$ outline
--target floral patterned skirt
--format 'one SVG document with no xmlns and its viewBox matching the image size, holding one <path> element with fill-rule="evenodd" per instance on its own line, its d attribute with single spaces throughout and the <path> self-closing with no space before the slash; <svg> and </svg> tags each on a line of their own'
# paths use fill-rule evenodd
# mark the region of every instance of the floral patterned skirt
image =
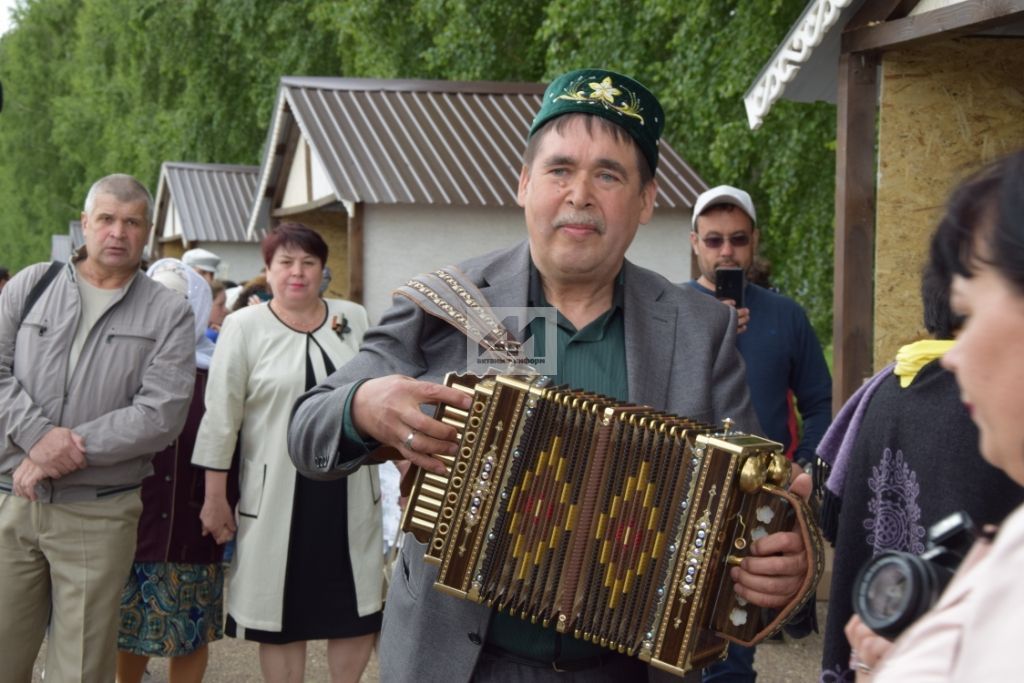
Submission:
<svg viewBox="0 0 1024 683">
<path fill-rule="evenodd" d="M 134 563 L 121 599 L 121 622 L 118 639 L 118 650 L 140 655 L 169 657 L 187 655 L 204 645 L 223 637 L 223 568 L 222 564 Z"/>
</svg>

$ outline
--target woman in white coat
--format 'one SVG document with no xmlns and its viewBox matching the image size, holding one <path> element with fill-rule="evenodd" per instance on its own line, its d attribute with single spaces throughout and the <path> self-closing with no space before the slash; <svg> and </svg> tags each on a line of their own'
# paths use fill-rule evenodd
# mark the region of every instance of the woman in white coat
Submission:
<svg viewBox="0 0 1024 683">
<path fill-rule="evenodd" d="M 204 416 L 194 450 L 193 463 L 206 469 L 206 494 L 201 516 L 204 530 L 222 544 L 237 534 L 237 546 L 227 578 L 228 635 L 258 642 L 261 667 L 265 681 L 302 681 L 307 641 L 326 639 L 331 682 L 359 680 L 381 623 L 381 511 L 376 468 L 362 468 L 351 477 L 330 482 L 313 481 L 298 475 L 287 453 L 286 432 L 293 401 L 355 355 L 368 322 L 364 308 L 351 302 L 321 299 L 319 292 L 328 247 L 318 233 L 300 224 L 281 224 L 263 240 L 262 250 L 273 298 L 267 303 L 247 307 L 226 317 L 211 364 Z M 240 458 L 240 499 L 235 516 L 224 495 L 227 471 L 236 452 Z"/>
</svg>

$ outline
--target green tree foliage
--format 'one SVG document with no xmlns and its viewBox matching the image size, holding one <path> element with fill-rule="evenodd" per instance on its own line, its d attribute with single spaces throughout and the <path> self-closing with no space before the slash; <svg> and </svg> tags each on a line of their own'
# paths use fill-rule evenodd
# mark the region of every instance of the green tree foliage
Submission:
<svg viewBox="0 0 1024 683">
<path fill-rule="evenodd" d="M 773 265 L 772 283 L 804 304 L 821 339 L 826 342 L 831 338 L 833 201 L 835 107 L 827 104 L 809 105 L 780 102 L 758 131 L 749 130 L 742 97 L 805 5 L 804 0 L 649 0 L 631 3 L 552 1 L 539 37 L 547 46 L 545 77 L 582 65 L 606 65 L 636 76 L 658 94 L 666 111 L 665 137 L 710 185 L 731 184 L 748 190 L 754 199 L 762 232 L 762 253 Z"/>
<path fill-rule="evenodd" d="M 19 9 L 14 16 L 19 28 L 0 39 L 0 79 L 4 87 L 4 109 L 0 117 L 0 259 L 8 268 L 17 269 L 49 254 L 51 233 L 66 230 L 69 218 L 76 216 L 74 201 L 67 191 L 81 175 L 81 170 L 54 141 L 54 112 L 57 101 L 66 90 L 73 66 L 65 35 L 66 27 L 73 24 L 82 4 L 81 0 L 56 0 Z M 54 224 L 39 223 L 42 216 Z"/>
<path fill-rule="evenodd" d="M 386 78 L 432 78 L 453 80 L 536 81 L 544 74 L 543 45 L 534 38 L 544 18 L 545 2 L 534 0 L 503 2 L 498 0 L 374 0 L 346 3 L 321 0 L 316 11 L 341 37 L 343 55 L 353 75 Z"/>
<path fill-rule="evenodd" d="M 0 39 L 0 77 L 5 89 L 5 106 L 0 122 L 0 261 L 14 269 L 48 257 L 51 234 L 66 232 L 69 220 L 77 219 L 88 187 L 95 179 L 116 171 L 134 174 L 155 190 L 163 160 L 258 164 L 281 75 L 336 75 L 341 72 L 337 36 L 312 17 L 312 3 L 265 0 L 184 0 L 172 3 L 155 0 L 28 0 L 16 14 L 17 28 Z"/>
<path fill-rule="evenodd" d="M 0 118 L 0 257 L 16 267 L 46 257 L 51 233 L 65 231 L 92 179 L 113 171 L 132 172 L 155 187 L 160 163 L 167 160 L 257 164 L 281 75 L 328 75 L 466 80 L 543 81 L 567 69 L 599 64 L 637 76 L 659 94 L 667 113 L 666 137 L 709 184 L 730 183 L 750 189 L 758 207 L 764 254 L 774 264 L 773 283 L 805 304 L 823 341 L 831 336 L 832 234 L 834 107 L 780 102 L 758 132 L 747 128 L 742 96 L 804 6 L 806 0 L 519 0 L 361 0 L 349 3 L 330 0 L 177 0 L 24 0 L 15 30 L 0 39 L 0 73 L 9 102 Z"/>
</svg>

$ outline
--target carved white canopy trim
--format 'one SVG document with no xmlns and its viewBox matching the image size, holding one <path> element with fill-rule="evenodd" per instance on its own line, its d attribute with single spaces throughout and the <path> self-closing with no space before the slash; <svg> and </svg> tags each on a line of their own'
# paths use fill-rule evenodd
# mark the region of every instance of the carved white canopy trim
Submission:
<svg viewBox="0 0 1024 683">
<path fill-rule="evenodd" d="M 774 103 L 781 97 L 786 85 L 791 82 L 803 64 L 809 60 L 814 48 L 820 44 L 823 38 L 839 19 L 843 9 L 852 4 L 855 0 L 812 0 L 780 46 L 776 50 L 772 57 L 744 98 L 749 124 L 752 129 L 758 129 Z"/>
</svg>

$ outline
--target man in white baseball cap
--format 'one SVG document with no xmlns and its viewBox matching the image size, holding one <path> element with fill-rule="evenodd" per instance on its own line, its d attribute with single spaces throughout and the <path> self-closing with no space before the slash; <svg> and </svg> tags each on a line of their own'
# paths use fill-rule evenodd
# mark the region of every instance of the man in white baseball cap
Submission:
<svg viewBox="0 0 1024 683">
<path fill-rule="evenodd" d="M 742 289 L 742 302 L 726 301 L 737 308 L 738 346 L 747 366 L 747 377 L 756 411 L 765 435 L 784 444 L 793 458 L 804 465 L 812 460 L 818 442 L 829 424 L 831 416 L 831 378 L 817 338 L 803 309 L 795 300 L 765 288 L 747 282 Z M 689 285 L 709 295 L 715 295 L 719 268 L 740 269 L 750 275 L 761 235 L 756 223 L 756 213 L 750 195 L 739 188 L 723 185 L 704 192 L 696 199 L 690 240 L 701 273 Z M 787 391 L 793 391 L 803 418 L 803 439 L 790 431 Z"/>
<path fill-rule="evenodd" d="M 216 279 L 216 275 L 221 259 L 221 258 L 214 253 L 201 248 L 195 248 L 185 252 L 181 259 L 184 264 L 192 268 L 211 284 Z"/>
<path fill-rule="evenodd" d="M 756 212 L 751 197 L 746 191 L 727 185 L 720 185 L 706 191 L 698 196 L 693 209 L 694 223 L 696 223 L 696 218 L 700 216 L 710 207 L 714 205 L 727 204 L 738 207 L 748 216 L 756 230 Z"/>
<path fill-rule="evenodd" d="M 690 286 L 710 296 L 716 296 L 737 310 L 737 345 L 746 367 L 746 376 L 754 407 L 765 436 L 783 444 L 788 456 L 805 467 L 813 459 L 816 448 L 831 420 L 831 377 L 818 340 L 802 307 L 795 301 L 769 289 L 747 282 L 754 264 L 760 237 L 753 200 L 745 190 L 722 184 L 703 193 L 695 201 L 690 242 L 699 266 L 699 277 L 689 282 Z M 704 681 L 753 681 L 755 676 L 753 665 L 754 649 L 731 644 L 727 659 L 704 670 Z M 735 294 L 725 294 L 718 280 L 724 280 L 722 268 L 746 274 Z M 803 422 L 802 437 L 798 430 L 793 402 L 794 397 Z M 802 635 L 800 624 L 786 630 L 792 635 Z M 813 619 L 813 611 L 801 611 L 799 618 Z"/>
</svg>

